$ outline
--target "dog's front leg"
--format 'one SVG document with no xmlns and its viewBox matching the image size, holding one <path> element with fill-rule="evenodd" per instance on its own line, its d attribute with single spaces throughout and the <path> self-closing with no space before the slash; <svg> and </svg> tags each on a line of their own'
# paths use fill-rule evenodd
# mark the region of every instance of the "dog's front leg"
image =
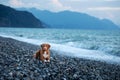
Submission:
<svg viewBox="0 0 120 80">
<path fill-rule="evenodd" d="M 50 58 L 48 56 L 46 59 L 46 62 L 50 62 Z"/>
</svg>

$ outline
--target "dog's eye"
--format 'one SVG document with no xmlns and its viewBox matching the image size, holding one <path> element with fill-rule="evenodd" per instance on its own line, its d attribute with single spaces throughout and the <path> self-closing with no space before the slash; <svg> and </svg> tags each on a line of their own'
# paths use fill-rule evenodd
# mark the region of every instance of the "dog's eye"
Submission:
<svg viewBox="0 0 120 80">
<path fill-rule="evenodd" d="M 43 47 L 43 45 L 40 46 Z"/>
</svg>

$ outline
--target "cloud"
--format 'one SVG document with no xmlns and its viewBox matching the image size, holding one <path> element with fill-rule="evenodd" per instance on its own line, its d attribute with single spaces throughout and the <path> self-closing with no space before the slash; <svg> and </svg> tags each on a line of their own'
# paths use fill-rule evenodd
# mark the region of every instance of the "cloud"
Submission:
<svg viewBox="0 0 120 80">
<path fill-rule="evenodd" d="M 119 11 L 118 10 L 120 11 L 120 7 L 95 7 L 93 8 L 88 8 L 88 10 L 97 11 L 107 11 L 105 10 L 110 11 L 117 11 L 115 10 Z"/>
<path fill-rule="evenodd" d="M 118 0 L 102 0 L 105 1 L 120 1 Z"/>
<path fill-rule="evenodd" d="M 38 9 L 44 10 L 48 10 L 56 12 L 64 10 L 70 10 L 71 8 L 71 7 L 63 5 L 59 0 L 44 0 L 46 1 L 38 0 L 33 0 L 35 1 L 31 0 L 9 0 L 8 3 L 11 7 L 13 7 L 17 8 L 15 7 L 20 8 L 21 7 L 30 8 L 34 7 Z"/>
<path fill-rule="evenodd" d="M 50 5 L 52 6 L 51 10 L 53 11 L 61 11 L 66 10 L 70 10 L 72 8 L 70 6 L 66 6 L 62 4 L 59 0 L 51 0 L 51 4 Z M 52 9 L 53 9 L 54 10 L 52 10 Z"/>
<path fill-rule="evenodd" d="M 101 2 L 106 1 L 120 1 L 118 0 L 90 0 L 92 1 L 88 0 L 68 0 L 71 1 L 76 2 L 77 1 L 82 2 L 89 1 L 87 2 L 98 1 L 98 2 L 101 1 L 99 2 L 103 1 Z"/>
<path fill-rule="evenodd" d="M 60 0 L 52 0 L 52 3 L 57 6 L 59 7 L 63 7 L 63 5 L 58 1 Z"/>
<path fill-rule="evenodd" d="M 25 4 L 21 1 L 19 0 L 9 0 L 9 4 L 15 7 L 19 7 Z"/>
<path fill-rule="evenodd" d="M 40 5 L 38 3 L 34 2 L 25 2 L 22 0 L 9 0 L 8 3 L 9 5 L 16 8 L 17 6 L 17 8 L 24 7 L 29 8 L 34 7 L 38 7 Z"/>
</svg>

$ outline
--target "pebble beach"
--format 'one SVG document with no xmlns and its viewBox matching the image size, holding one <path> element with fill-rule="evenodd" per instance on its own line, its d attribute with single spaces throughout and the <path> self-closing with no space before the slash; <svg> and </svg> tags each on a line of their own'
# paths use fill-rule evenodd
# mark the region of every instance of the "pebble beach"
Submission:
<svg viewBox="0 0 120 80">
<path fill-rule="evenodd" d="M 49 63 L 43 63 L 33 58 L 33 54 L 40 48 L 39 46 L 23 42 L 22 42 L 9 38 L 0 37 L 0 80 L 120 80 L 120 65 L 116 64 L 109 64 L 109 63 L 92 60 L 83 59 L 81 58 L 64 56 L 57 52 L 53 50 L 50 50 L 51 54 L 51 62 Z"/>
</svg>

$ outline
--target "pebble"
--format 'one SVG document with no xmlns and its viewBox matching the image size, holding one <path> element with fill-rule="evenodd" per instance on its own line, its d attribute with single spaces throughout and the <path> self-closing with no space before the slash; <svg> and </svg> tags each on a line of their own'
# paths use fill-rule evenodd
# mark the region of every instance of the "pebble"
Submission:
<svg viewBox="0 0 120 80">
<path fill-rule="evenodd" d="M 0 37 L 0 80 L 20 80 L 120 80 L 120 65 L 112 64 L 110 64 L 103 62 L 88 60 L 81 59 L 64 56 L 57 54 L 58 52 L 51 50 L 51 62 L 46 64 L 46 63 L 39 62 L 39 61 L 32 58 L 32 56 L 39 48 L 39 46 L 34 45 L 18 41 L 8 38 L 4 38 Z"/>
<path fill-rule="evenodd" d="M 74 78 L 78 78 L 76 77 L 79 75 L 75 74 L 73 76 Z"/>
</svg>

